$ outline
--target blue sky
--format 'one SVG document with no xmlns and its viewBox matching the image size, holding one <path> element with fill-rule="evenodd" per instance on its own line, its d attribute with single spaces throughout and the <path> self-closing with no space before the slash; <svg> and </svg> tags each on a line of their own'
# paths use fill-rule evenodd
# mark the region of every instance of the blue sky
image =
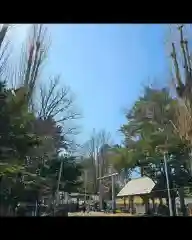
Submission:
<svg viewBox="0 0 192 240">
<path fill-rule="evenodd" d="M 102 129 L 111 132 L 113 138 L 116 143 L 120 141 L 120 134 L 116 132 L 125 121 L 124 114 L 124 109 L 131 106 L 141 92 L 143 84 L 156 79 L 161 82 L 166 70 L 165 46 L 164 42 L 165 32 L 165 26 L 161 25 L 112 24 L 108 25 L 104 24 L 83 24 L 74 25 L 58 25 L 51 26 L 52 46 L 50 56 L 50 60 L 51 72 L 60 72 L 66 84 L 70 85 L 76 96 L 77 104 L 83 113 L 83 118 L 80 122 L 83 131 L 79 138 L 84 141 L 88 138 L 93 128 L 97 130 Z"/>
<path fill-rule="evenodd" d="M 146 83 L 153 82 L 155 78 L 160 82 L 166 74 L 167 68 L 167 63 L 165 55 L 165 46 L 164 42 L 165 32 L 165 26 L 159 25 L 104 24 L 63 24 L 59 25 L 51 25 L 50 28 L 52 43 L 49 56 L 48 70 L 51 75 L 61 73 L 63 83 L 69 85 L 76 96 L 76 105 L 81 110 L 83 117 L 78 123 L 82 128 L 82 133 L 78 136 L 78 140 L 82 143 L 88 139 L 94 127 L 96 130 L 105 129 L 111 133 L 114 142 L 120 142 L 121 138 L 117 131 L 121 124 L 125 123 L 124 110 L 132 105 L 142 91 L 142 86 Z"/>
</svg>

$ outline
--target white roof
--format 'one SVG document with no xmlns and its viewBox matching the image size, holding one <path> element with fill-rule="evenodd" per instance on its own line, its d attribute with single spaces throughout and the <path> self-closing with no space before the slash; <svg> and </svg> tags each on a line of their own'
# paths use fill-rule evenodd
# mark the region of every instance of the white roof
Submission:
<svg viewBox="0 0 192 240">
<path fill-rule="evenodd" d="M 155 185 L 154 181 L 151 179 L 147 177 L 140 177 L 142 178 L 133 179 L 126 184 L 123 189 L 119 192 L 117 196 L 119 197 L 128 196 L 138 195 L 150 193 L 154 187 Z"/>
</svg>

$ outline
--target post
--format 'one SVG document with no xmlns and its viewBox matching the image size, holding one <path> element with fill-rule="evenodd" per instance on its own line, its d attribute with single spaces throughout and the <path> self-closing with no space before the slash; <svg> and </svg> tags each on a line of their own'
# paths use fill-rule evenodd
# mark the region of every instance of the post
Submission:
<svg viewBox="0 0 192 240">
<path fill-rule="evenodd" d="M 172 203 L 171 195 L 170 192 L 169 179 L 167 165 L 167 161 L 166 154 L 164 151 L 164 161 L 165 171 L 167 186 L 168 196 L 169 208 L 170 216 L 173 216 Z"/>
<path fill-rule="evenodd" d="M 54 210 L 54 215 L 55 213 L 56 204 L 58 203 L 59 193 L 59 189 L 61 177 L 63 166 L 63 161 L 61 161 L 60 166 L 59 174 L 58 178 L 57 187 L 55 199 Z"/>
<path fill-rule="evenodd" d="M 102 171 L 101 160 L 101 156 L 99 159 L 99 209 L 102 210 L 103 208 L 103 191 L 102 193 L 103 189 L 102 182 L 101 176 L 102 178 Z"/>
<path fill-rule="evenodd" d="M 170 216 L 173 216 L 173 214 L 172 201 L 170 192 L 169 179 L 168 171 L 167 166 L 167 162 L 166 153 L 164 150 L 163 154 L 164 160 L 165 171 L 167 186 L 168 196 L 169 208 Z M 162 132 L 166 132 L 165 131 L 164 127 L 163 129 L 158 129 Z M 165 146 L 168 140 L 168 134 L 166 138 L 165 144 Z"/>
<path fill-rule="evenodd" d="M 63 161 L 61 161 L 59 174 L 57 188 L 57 201 L 58 199 L 59 193 L 59 189 L 60 185 L 61 177 L 63 166 Z"/>
<path fill-rule="evenodd" d="M 84 183 L 85 190 L 84 195 L 84 200 L 86 204 L 86 192 L 87 188 L 86 190 L 87 186 L 87 170 L 84 171 L 85 176 Z"/>
<path fill-rule="evenodd" d="M 34 216 L 37 216 L 38 208 L 38 201 L 36 199 L 35 205 L 35 209 Z"/>
<path fill-rule="evenodd" d="M 111 177 L 112 181 L 112 210 L 114 214 L 116 209 L 115 195 L 115 186 L 114 177 L 113 173 Z"/>
<path fill-rule="evenodd" d="M 103 189 L 102 185 L 102 181 L 100 178 L 99 183 L 99 207 L 101 211 L 103 208 L 103 200 L 102 193 Z"/>
</svg>

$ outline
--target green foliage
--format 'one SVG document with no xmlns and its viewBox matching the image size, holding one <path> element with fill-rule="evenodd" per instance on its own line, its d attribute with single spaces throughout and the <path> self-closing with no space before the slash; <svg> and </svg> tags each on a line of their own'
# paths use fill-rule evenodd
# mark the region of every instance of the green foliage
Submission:
<svg viewBox="0 0 192 240">
<path fill-rule="evenodd" d="M 40 141 L 36 135 L 30 130 L 30 126 L 34 119 L 34 115 L 27 110 L 24 99 L 25 94 L 20 94 L 19 88 L 15 95 L 13 95 L 12 91 L 6 88 L 6 85 L 3 81 L 0 85 L 0 165 L 1 187 L 1 204 L 5 204 L 15 206 L 16 202 L 19 201 L 19 197 L 24 189 L 24 184 L 21 177 L 22 173 L 25 169 L 25 166 L 24 166 L 28 150 L 40 144 Z"/>
<path fill-rule="evenodd" d="M 130 149 L 119 147 L 121 148 L 113 148 L 113 153 L 110 159 L 111 163 L 116 170 L 117 171 L 119 172 L 123 169 L 132 169 L 135 165 L 134 156 L 133 151 L 128 150 Z"/>
<path fill-rule="evenodd" d="M 141 175 L 147 175 L 157 182 L 165 177 L 164 169 L 163 156 L 164 152 L 168 152 L 167 157 L 171 161 L 168 161 L 170 178 L 173 186 L 177 187 L 189 184 L 190 177 L 187 165 L 188 156 L 189 152 L 187 146 L 179 137 L 175 132 L 174 125 L 174 107 L 176 103 L 175 99 L 172 99 L 167 89 L 159 89 L 145 88 L 144 96 L 139 98 L 126 116 L 128 122 L 121 127 L 121 131 L 125 137 L 125 143 L 126 148 L 118 148 L 114 149 L 114 157 L 112 161 L 116 169 L 120 169 L 127 168 L 131 169 L 139 167 L 141 170 Z M 161 186 L 166 188 L 165 183 Z"/>
<path fill-rule="evenodd" d="M 21 94 L 19 89 L 14 96 L 9 89 L 7 90 L 3 90 L 0 94 L 4 98 L 1 98 L 1 110 L 0 108 L 1 116 L 0 125 L 1 133 L 0 131 L 1 136 L 0 140 L 1 158 L 5 158 L 8 153 L 8 157 L 12 156 L 13 158 L 17 157 L 18 158 L 24 158 L 30 148 L 39 144 L 39 140 L 37 136 L 30 131 L 30 126 L 34 118 L 32 113 L 28 112 L 27 107 L 24 100 L 25 94 Z M 4 87 L 5 89 L 5 84 Z"/>
<path fill-rule="evenodd" d="M 33 124 L 37 121 L 34 115 L 30 112 L 28 110 L 27 104 L 25 100 L 25 93 L 24 88 L 19 89 L 13 94 L 10 89 L 6 89 L 6 83 L 0 83 L 0 116 L 1 114 L 0 123 L 0 164 L 1 186 L 1 204 L 7 204 L 15 207 L 19 201 L 21 202 L 31 198 L 31 202 L 37 200 L 46 190 L 51 192 L 56 185 L 58 178 L 58 173 L 61 161 L 64 162 L 63 167 L 62 182 L 66 182 L 65 189 L 69 190 L 76 187 L 79 183 L 77 179 L 81 172 L 79 166 L 75 165 L 75 158 L 69 158 L 59 157 L 55 159 L 52 159 L 46 162 L 41 162 L 41 158 L 45 153 L 46 149 L 44 147 L 36 159 L 34 157 L 34 150 L 42 146 L 39 145 L 44 144 L 44 138 L 48 132 L 46 129 L 39 131 L 36 124 Z M 52 141 L 56 140 L 57 150 L 53 152 L 56 154 L 61 145 L 58 145 L 58 141 L 63 141 L 63 139 L 59 137 L 60 131 L 56 128 L 57 139 L 52 138 Z M 45 121 L 44 126 L 46 125 L 46 119 Z"/>
</svg>

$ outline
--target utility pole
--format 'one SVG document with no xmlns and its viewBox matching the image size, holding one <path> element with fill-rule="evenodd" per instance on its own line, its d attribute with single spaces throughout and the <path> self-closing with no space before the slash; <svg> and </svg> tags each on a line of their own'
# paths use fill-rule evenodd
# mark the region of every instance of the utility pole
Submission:
<svg viewBox="0 0 192 240">
<path fill-rule="evenodd" d="M 98 157 L 99 171 L 99 179 L 98 177 L 99 181 L 99 209 L 102 210 L 103 208 L 103 189 L 101 177 L 102 175 L 102 171 L 103 159 L 100 154 L 99 156 L 98 154 L 97 159 Z"/>
<path fill-rule="evenodd" d="M 37 216 L 38 208 L 38 201 L 36 199 L 35 205 L 35 209 L 34 216 Z"/>
<path fill-rule="evenodd" d="M 163 152 L 164 167 L 165 171 L 166 180 L 167 186 L 168 196 L 169 208 L 170 216 L 173 216 L 173 213 L 172 202 L 170 190 L 169 177 L 167 165 L 167 161 L 166 152 L 167 154 L 166 148 L 167 150 L 168 135 L 166 137 L 165 145 L 161 146 L 161 148 L 166 149 Z M 161 132 L 165 132 L 165 129 L 163 128 L 159 128 L 160 133 Z"/>
<path fill-rule="evenodd" d="M 85 190 L 84 195 L 84 200 L 86 204 L 86 198 L 87 192 L 86 194 L 87 190 L 87 170 L 85 170 L 84 173 L 85 177 L 84 178 L 84 186 Z"/>
<path fill-rule="evenodd" d="M 114 179 L 115 175 L 113 175 L 111 176 L 112 182 L 112 208 L 114 214 L 115 212 L 116 207 L 115 194 L 115 183 Z"/>
<path fill-rule="evenodd" d="M 105 179 L 111 177 L 112 183 L 112 209 L 114 214 L 115 212 L 116 207 L 115 196 L 115 183 L 114 178 L 117 174 L 118 176 L 118 173 L 113 173 L 109 175 L 108 175 L 98 178 L 98 180 L 102 181 L 100 180 Z"/>
<path fill-rule="evenodd" d="M 99 208 L 102 209 L 103 209 L 103 195 L 102 197 L 103 193 L 103 188 L 102 183 L 102 179 L 98 178 L 99 180 Z"/>
<path fill-rule="evenodd" d="M 59 196 L 59 189 L 61 177 L 63 166 L 63 159 L 60 164 L 59 176 L 58 177 L 57 188 L 55 198 L 54 209 L 54 213 L 55 215 L 56 206 L 58 202 Z"/>
<path fill-rule="evenodd" d="M 61 178 L 63 167 L 63 160 L 64 160 L 63 158 L 60 164 L 59 174 L 58 178 L 57 187 L 55 199 L 54 209 L 54 213 L 55 215 L 56 205 L 58 203 L 59 195 L 59 190 Z M 67 153 L 66 152 L 65 157 L 67 157 Z"/>
<path fill-rule="evenodd" d="M 169 178 L 167 166 L 167 161 L 166 154 L 164 151 L 164 162 L 165 172 L 166 178 L 167 188 L 168 194 L 169 208 L 170 216 L 173 216 L 172 203 L 172 201 L 170 191 Z"/>
</svg>

